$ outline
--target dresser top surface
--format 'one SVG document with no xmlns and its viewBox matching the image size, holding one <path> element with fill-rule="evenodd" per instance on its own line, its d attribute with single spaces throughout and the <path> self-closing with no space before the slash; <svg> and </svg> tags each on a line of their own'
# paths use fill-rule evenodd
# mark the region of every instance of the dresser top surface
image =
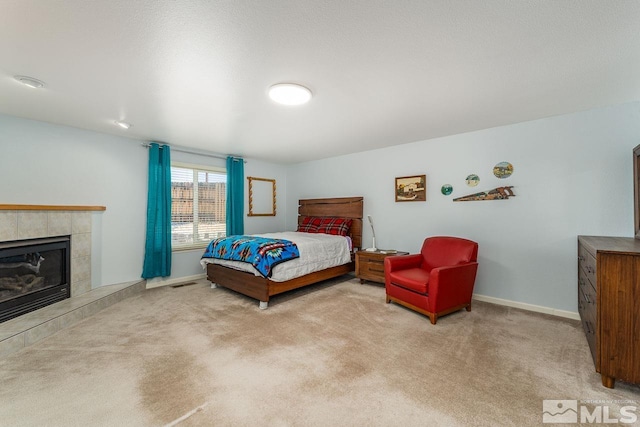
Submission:
<svg viewBox="0 0 640 427">
<path fill-rule="evenodd" d="M 636 239 L 631 237 L 621 237 L 599 236 L 578 236 L 578 241 L 590 248 L 595 252 L 620 252 L 640 255 L 640 239 Z"/>
</svg>

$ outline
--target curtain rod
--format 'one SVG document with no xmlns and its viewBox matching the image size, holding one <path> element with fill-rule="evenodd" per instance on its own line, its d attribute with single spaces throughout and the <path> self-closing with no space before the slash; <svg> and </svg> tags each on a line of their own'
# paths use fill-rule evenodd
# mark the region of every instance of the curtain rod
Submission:
<svg viewBox="0 0 640 427">
<path fill-rule="evenodd" d="M 195 151 L 187 150 L 189 149 L 176 148 L 167 144 L 162 145 L 168 145 L 171 149 L 173 151 L 191 154 L 222 159 L 226 160 L 227 156 L 219 154 L 209 153 L 204 153 Z M 142 147 L 148 148 L 150 147 L 150 143 L 141 143 Z M 240 159 L 240 157 L 230 155 L 229 157 L 236 159 Z M 244 163 L 247 163 L 247 160 L 242 159 Z"/>
</svg>

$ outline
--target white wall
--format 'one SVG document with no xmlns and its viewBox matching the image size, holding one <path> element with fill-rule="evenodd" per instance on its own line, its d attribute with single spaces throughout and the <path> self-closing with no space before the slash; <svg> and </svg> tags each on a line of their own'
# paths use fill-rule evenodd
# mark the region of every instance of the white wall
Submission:
<svg viewBox="0 0 640 427">
<path fill-rule="evenodd" d="M 576 236 L 580 234 L 633 236 L 633 193 L 632 148 L 640 143 L 640 102 L 623 105 L 436 139 L 294 165 L 288 169 L 287 225 L 295 228 L 298 198 L 365 196 L 365 213 L 374 217 L 377 247 L 418 251 L 424 238 L 433 235 L 454 235 L 469 238 L 479 243 L 479 268 L 475 294 L 572 312 L 577 311 Z M 395 203 L 393 178 L 419 174 L 427 175 L 427 201 Z M 511 184 L 517 196 L 504 201 L 453 202 L 452 198 Z M 514 166 L 514 173 L 509 179 L 499 179 L 493 176 L 492 167 L 500 161 L 510 161 Z M 481 180 L 476 188 L 466 186 L 465 177 L 472 173 L 478 174 Z M 443 196 L 439 189 L 447 182 L 455 187 L 452 196 Z M 371 230 L 365 226 L 363 246 L 371 246 Z"/>
<path fill-rule="evenodd" d="M 144 250 L 146 205 L 147 151 L 134 140 L 29 120 L 0 115 L 0 202 L 11 204 L 88 205 L 106 206 L 106 211 L 93 214 L 92 287 L 140 279 Z"/>
<path fill-rule="evenodd" d="M 13 204 L 86 205 L 106 206 L 106 211 L 93 214 L 92 277 L 93 287 L 137 280 L 141 276 L 144 253 L 146 214 L 148 151 L 136 140 L 7 116 L 0 114 L 0 203 Z M 281 166 L 249 159 L 245 166 L 245 175 L 276 179 L 278 213 L 276 217 L 245 217 L 245 233 L 252 233 L 283 230 L 285 225 L 286 171 Z M 177 252 L 173 253 L 171 281 L 203 273 L 199 260 L 203 250 Z M 172 160 L 203 165 L 224 166 L 225 160 L 173 151 Z M 247 201 L 244 212 L 249 212 Z"/>
</svg>

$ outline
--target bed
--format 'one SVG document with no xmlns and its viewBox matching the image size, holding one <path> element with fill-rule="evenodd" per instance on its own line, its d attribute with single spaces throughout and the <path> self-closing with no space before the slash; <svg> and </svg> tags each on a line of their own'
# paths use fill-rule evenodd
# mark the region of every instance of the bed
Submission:
<svg viewBox="0 0 640 427">
<path fill-rule="evenodd" d="M 299 200 L 298 215 L 298 224 L 302 224 L 304 217 L 346 218 L 351 220 L 351 225 L 347 233 L 352 243 L 352 250 L 346 263 L 305 274 L 282 281 L 277 281 L 257 275 L 248 271 L 243 271 L 221 264 L 217 260 L 203 259 L 206 263 L 207 278 L 211 283 L 212 289 L 221 286 L 258 300 L 260 309 L 267 309 L 270 297 L 285 292 L 346 274 L 354 270 L 353 252 L 362 246 L 363 197 L 344 197 L 342 198 L 307 199 Z M 279 267 L 275 266 L 274 272 Z"/>
</svg>

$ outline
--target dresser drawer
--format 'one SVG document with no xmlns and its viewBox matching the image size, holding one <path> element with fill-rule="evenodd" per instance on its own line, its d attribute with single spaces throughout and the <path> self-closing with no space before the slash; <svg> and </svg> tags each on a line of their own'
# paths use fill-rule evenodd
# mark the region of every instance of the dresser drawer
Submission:
<svg viewBox="0 0 640 427">
<path fill-rule="evenodd" d="M 360 251 L 357 254 L 361 262 L 368 262 L 378 260 L 384 260 L 384 256 L 376 252 Z"/>
<path fill-rule="evenodd" d="M 579 288 L 578 303 L 579 312 L 581 319 L 589 317 L 594 321 L 596 320 L 597 310 L 597 306 L 594 292 L 589 292 L 592 288 L 588 286 L 584 288 Z"/>
<path fill-rule="evenodd" d="M 578 249 L 578 258 L 580 267 L 585 273 L 587 277 L 595 287 L 597 286 L 596 279 L 596 267 L 597 265 L 596 260 L 592 254 L 586 250 L 584 246 L 580 245 Z"/>
<path fill-rule="evenodd" d="M 406 252 L 397 251 L 392 254 L 388 253 L 376 252 L 358 251 L 356 254 L 356 276 L 361 279 L 361 283 L 365 280 L 376 281 L 374 282 L 385 283 L 384 265 L 384 261 L 387 256 L 404 255 L 409 254 Z"/>
<path fill-rule="evenodd" d="M 581 266 L 578 270 L 578 308 L 581 321 L 594 363 L 597 365 L 596 355 L 597 345 L 597 336 L 596 332 L 598 327 L 597 320 L 597 307 L 596 290 L 589 279 L 586 271 Z"/>
<path fill-rule="evenodd" d="M 596 306 L 597 296 L 596 290 L 588 276 L 582 269 L 579 269 L 578 276 L 578 292 L 579 300 L 578 298 L 579 306 L 583 304 L 585 308 L 588 308 L 594 312 L 596 311 Z"/>
<path fill-rule="evenodd" d="M 596 351 L 597 349 L 597 337 L 596 332 L 597 328 L 597 324 L 595 320 L 595 313 L 591 313 L 594 315 L 588 314 L 582 319 L 582 323 L 585 334 L 594 363 L 596 366 L 596 371 L 598 371 L 597 367 L 598 363 Z"/>
<path fill-rule="evenodd" d="M 380 274 L 384 274 L 384 259 L 365 259 L 362 263 L 362 272 L 367 273 Z"/>
</svg>

